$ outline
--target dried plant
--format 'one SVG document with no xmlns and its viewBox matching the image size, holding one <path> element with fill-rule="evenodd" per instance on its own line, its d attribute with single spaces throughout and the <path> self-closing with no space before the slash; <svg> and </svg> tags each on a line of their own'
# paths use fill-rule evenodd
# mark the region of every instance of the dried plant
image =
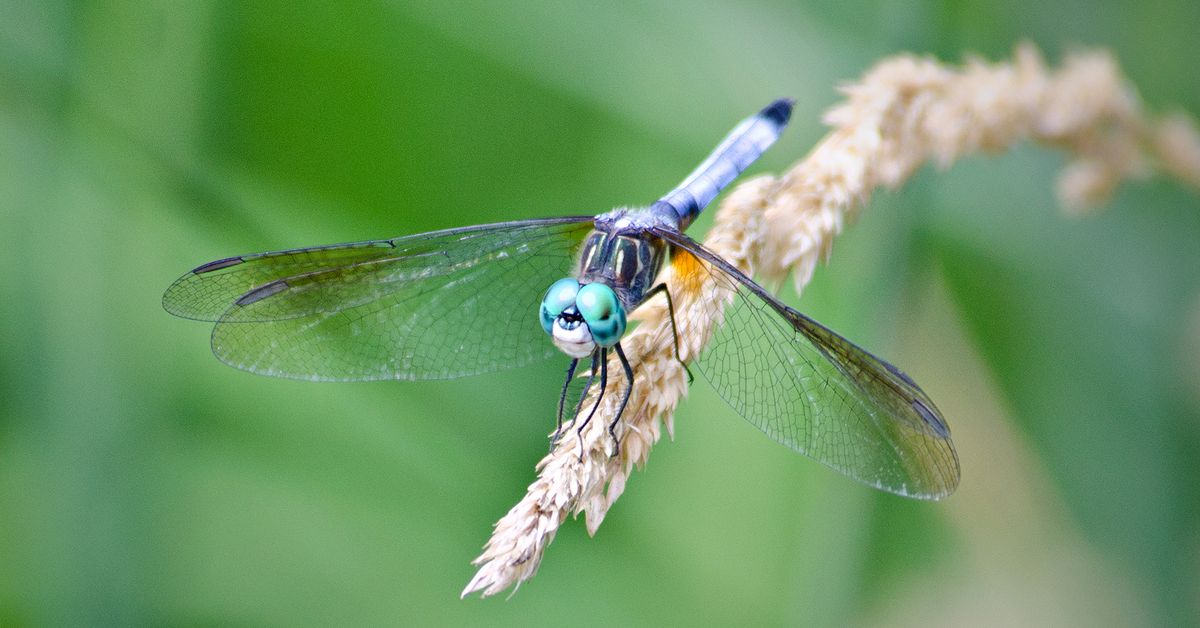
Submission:
<svg viewBox="0 0 1200 628">
<path fill-rule="evenodd" d="M 1070 158 L 1057 183 L 1063 206 L 1076 211 L 1105 202 L 1120 182 L 1158 170 L 1200 189 L 1200 133 L 1183 113 L 1154 121 L 1143 112 L 1137 96 L 1107 51 L 1088 51 L 1067 55 L 1059 69 L 1051 70 L 1033 45 L 1018 45 L 1012 61 L 992 64 L 973 58 L 957 69 L 925 57 L 902 55 L 882 60 L 858 82 L 842 88 L 847 98 L 824 116 L 832 130 L 808 156 L 780 177 L 761 176 L 740 184 L 722 203 L 705 244 L 746 272 L 773 281 L 791 274 L 798 290 L 810 281 L 818 261 L 828 258 L 834 238 L 878 187 L 897 188 L 930 159 L 944 169 L 961 156 L 979 152 L 998 153 L 1026 139 L 1063 150 Z M 665 302 L 650 302 L 634 313 L 640 323 L 622 342 L 636 372 L 632 395 L 620 425 L 621 447 L 614 457 L 606 426 L 616 412 L 619 395 L 605 395 L 598 412 L 577 441 L 572 430 L 538 466 L 538 476 L 525 497 L 497 523 L 482 555 L 473 562 L 480 568 L 462 593 L 494 594 L 534 576 L 548 543 L 569 514 L 585 513 L 588 532 L 594 534 L 611 505 L 621 495 L 633 467 L 642 467 L 664 428 L 671 434 L 674 409 L 687 390 L 686 372 L 675 358 Z M 681 263 L 696 263 L 687 255 L 663 271 L 675 300 L 681 357 L 687 362 L 698 356 L 720 321 L 712 315 L 713 286 L 685 285 L 705 275 L 677 267 Z"/>
</svg>

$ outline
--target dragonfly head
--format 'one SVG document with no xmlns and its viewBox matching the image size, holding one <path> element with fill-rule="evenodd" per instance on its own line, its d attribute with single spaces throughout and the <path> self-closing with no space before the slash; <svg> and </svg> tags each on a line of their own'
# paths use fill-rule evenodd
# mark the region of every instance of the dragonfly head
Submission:
<svg viewBox="0 0 1200 628">
<path fill-rule="evenodd" d="M 602 283 L 581 284 L 572 278 L 565 278 L 554 283 L 543 298 L 540 309 L 540 320 L 545 331 L 550 334 L 554 343 L 566 354 L 575 358 L 582 358 L 592 354 L 596 346 L 609 347 L 617 343 L 626 330 L 626 317 L 624 309 L 612 288 Z"/>
</svg>

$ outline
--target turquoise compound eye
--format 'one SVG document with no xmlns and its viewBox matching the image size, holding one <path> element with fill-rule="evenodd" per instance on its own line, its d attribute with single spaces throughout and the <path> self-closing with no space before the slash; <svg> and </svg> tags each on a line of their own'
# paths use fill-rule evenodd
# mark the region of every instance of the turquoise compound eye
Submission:
<svg viewBox="0 0 1200 628">
<path fill-rule="evenodd" d="M 602 283 L 590 283 L 579 288 L 576 298 L 576 305 L 588 326 L 595 344 L 606 347 L 616 344 L 623 335 L 626 328 L 626 317 L 623 307 L 612 288 Z"/>
<path fill-rule="evenodd" d="M 557 281 L 551 286 L 542 301 L 540 309 L 540 318 L 542 326 L 547 333 L 552 333 L 554 320 L 568 307 L 575 304 L 577 294 L 580 290 L 580 285 L 575 279 L 565 278 Z"/>
</svg>

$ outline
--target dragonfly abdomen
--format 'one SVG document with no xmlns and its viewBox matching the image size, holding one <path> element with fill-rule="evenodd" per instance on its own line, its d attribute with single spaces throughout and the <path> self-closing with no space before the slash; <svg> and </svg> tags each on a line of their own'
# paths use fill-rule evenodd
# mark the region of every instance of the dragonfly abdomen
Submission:
<svg viewBox="0 0 1200 628">
<path fill-rule="evenodd" d="M 721 143 L 680 185 L 657 201 L 651 208 L 656 211 L 670 210 L 680 221 L 680 228 L 685 229 L 716 196 L 723 189 L 763 154 L 780 136 L 790 117 L 793 100 L 780 98 L 753 116 L 746 119 L 733 129 Z"/>
</svg>

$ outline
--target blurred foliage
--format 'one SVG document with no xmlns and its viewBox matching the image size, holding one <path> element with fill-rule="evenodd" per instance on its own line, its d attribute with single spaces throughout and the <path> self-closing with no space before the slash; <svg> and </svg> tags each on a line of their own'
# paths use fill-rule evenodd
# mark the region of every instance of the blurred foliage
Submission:
<svg viewBox="0 0 1200 628">
<path fill-rule="evenodd" d="M 1004 58 L 1019 39 L 1032 39 L 1054 59 L 1074 45 L 1110 46 L 1150 107 L 1200 111 L 1200 4 L 1193 2 L 757 2 L 713 7 L 673 1 L 604 10 L 588 3 L 477 4 L 95 3 L 4 1 L 0 8 L 0 453 L 0 624 L 664 624 L 1185 624 L 1200 615 L 1200 199 L 1168 180 L 1130 184 L 1103 212 L 1077 219 L 1058 211 L 1051 190 L 1062 157 L 1032 148 L 923 173 L 902 191 L 877 196 L 797 305 L 913 373 L 949 416 L 965 470 L 960 492 L 942 504 L 916 503 L 873 492 L 768 442 L 698 382 L 677 415 L 677 441 L 661 444 L 592 540 L 577 521 L 564 526 L 536 578 L 510 600 L 457 599 L 492 523 L 521 495 L 545 449 L 562 363 L 439 384 L 317 385 L 255 377 L 221 366 L 207 351 L 208 327 L 170 318 L 157 305 L 162 289 L 199 262 L 241 252 L 389 236 L 486 221 L 590 212 L 654 199 L 690 169 L 732 123 L 779 95 L 799 100 L 789 133 L 756 170 L 778 170 L 802 156 L 821 133 L 820 112 L 836 100 L 835 85 L 898 50 Z"/>
</svg>

